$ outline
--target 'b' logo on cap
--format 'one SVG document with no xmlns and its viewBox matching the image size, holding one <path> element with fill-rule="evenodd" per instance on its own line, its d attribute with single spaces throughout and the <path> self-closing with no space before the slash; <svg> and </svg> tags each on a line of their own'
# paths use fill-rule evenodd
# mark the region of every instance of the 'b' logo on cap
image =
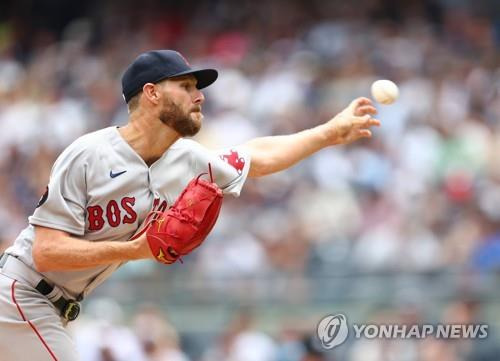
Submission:
<svg viewBox="0 0 500 361">
<path fill-rule="evenodd" d="M 179 56 L 183 59 L 187 66 L 188 65 L 190 68 L 191 66 L 190 64 L 187 60 L 182 54 L 178 53 Z"/>
</svg>

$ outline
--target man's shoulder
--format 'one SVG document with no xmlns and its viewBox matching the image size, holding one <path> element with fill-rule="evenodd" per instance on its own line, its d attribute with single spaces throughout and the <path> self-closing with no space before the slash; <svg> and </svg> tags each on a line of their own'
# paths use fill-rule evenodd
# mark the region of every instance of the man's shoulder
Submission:
<svg viewBox="0 0 500 361">
<path fill-rule="evenodd" d="M 105 143 L 111 139 L 116 132 L 116 127 L 108 127 L 106 128 L 100 129 L 96 131 L 85 134 L 76 139 L 72 144 L 76 146 L 87 147 L 93 147 L 97 145 Z"/>
<path fill-rule="evenodd" d="M 181 138 L 175 142 L 171 147 L 172 150 L 191 151 L 197 152 L 201 151 L 203 152 L 208 150 L 203 146 L 203 145 L 192 139 Z"/>
<path fill-rule="evenodd" d="M 101 146 L 108 143 L 112 136 L 114 131 L 113 127 L 110 127 L 102 129 L 89 133 L 85 134 L 81 136 L 75 140 L 68 146 L 64 150 L 61 154 L 61 156 L 72 157 L 90 156 L 96 153 Z"/>
</svg>

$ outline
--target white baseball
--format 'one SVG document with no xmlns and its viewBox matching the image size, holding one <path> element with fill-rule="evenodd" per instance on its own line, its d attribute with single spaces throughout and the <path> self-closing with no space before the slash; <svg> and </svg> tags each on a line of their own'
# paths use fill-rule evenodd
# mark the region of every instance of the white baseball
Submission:
<svg viewBox="0 0 500 361">
<path fill-rule="evenodd" d="M 396 84 L 389 80 L 376 80 L 371 86 L 371 93 L 374 99 L 378 102 L 385 105 L 391 104 L 397 99 L 399 94 L 399 90 Z"/>
</svg>

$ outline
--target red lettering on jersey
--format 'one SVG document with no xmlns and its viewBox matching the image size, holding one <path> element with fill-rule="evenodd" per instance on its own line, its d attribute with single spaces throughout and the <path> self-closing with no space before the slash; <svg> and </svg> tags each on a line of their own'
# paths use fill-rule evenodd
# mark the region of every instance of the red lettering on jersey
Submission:
<svg viewBox="0 0 500 361">
<path fill-rule="evenodd" d="M 135 205 L 135 197 L 124 197 L 121 201 L 121 205 L 127 214 L 124 216 L 123 221 L 124 224 L 128 223 L 129 224 L 133 224 L 137 219 L 137 214 L 132 207 Z"/>
<path fill-rule="evenodd" d="M 103 218 L 103 209 L 98 205 L 94 206 L 91 206 L 87 207 L 88 218 L 89 224 L 89 230 L 91 231 L 95 231 L 99 230 L 103 228 L 105 222 Z"/>
<path fill-rule="evenodd" d="M 108 224 L 112 227 L 118 227 L 121 223 L 126 224 L 133 224 L 138 218 L 136 211 L 132 208 L 135 204 L 135 197 L 125 197 L 120 200 L 120 206 L 116 200 L 110 200 L 106 206 L 106 217 Z M 87 207 L 89 225 L 88 227 L 89 231 L 96 231 L 101 230 L 106 222 L 103 216 L 104 212 L 103 208 L 99 205 Z M 121 218 L 122 210 L 125 212 L 123 219 Z"/>
<path fill-rule="evenodd" d="M 154 212 L 157 208 L 160 202 L 160 199 L 159 198 L 155 198 L 153 202 L 153 206 L 152 209 Z"/>
<path fill-rule="evenodd" d="M 158 209 L 158 211 L 162 212 L 166 211 L 168 203 L 167 205 L 167 201 L 163 200 Z"/>
<path fill-rule="evenodd" d="M 167 209 L 168 204 L 167 201 L 163 200 L 163 201 L 159 198 L 155 198 L 153 202 L 153 204 L 152 211 L 156 211 L 163 212 Z"/>
<path fill-rule="evenodd" d="M 238 152 L 231 150 L 229 154 L 223 155 L 220 158 L 229 164 L 234 168 L 235 168 L 239 175 L 240 174 L 241 174 L 243 170 L 245 165 L 245 161 L 244 158 L 239 156 Z"/>
<path fill-rule="evenodd" d="M 115 200 L 111 200 L 108 204 L 106 208 L 106 215 L 109 225 L 113 227 L 117 227 L 120 223 L 121 219 L 121 211 L 116 201 Z"/>
</svg>

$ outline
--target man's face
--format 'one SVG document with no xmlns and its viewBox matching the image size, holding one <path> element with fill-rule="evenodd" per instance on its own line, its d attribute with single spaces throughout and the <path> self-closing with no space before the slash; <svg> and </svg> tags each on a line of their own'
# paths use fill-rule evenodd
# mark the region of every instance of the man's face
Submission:
<svg viewBox="0 0 500 361">
<path fill-rule="evenodd" d="M 162 122 L 172 128 L 182 136 L 192 136 L 198 133 L 201 127 L 203 116 L 201 112 L 201 107 L 204 101 L 204 96 L 196 87 L 197 79 L 192 75 L 188 75 L 169 79 L 159 84 L 162 89 L 162 100 L 159 117 Z"/>
</svg>

